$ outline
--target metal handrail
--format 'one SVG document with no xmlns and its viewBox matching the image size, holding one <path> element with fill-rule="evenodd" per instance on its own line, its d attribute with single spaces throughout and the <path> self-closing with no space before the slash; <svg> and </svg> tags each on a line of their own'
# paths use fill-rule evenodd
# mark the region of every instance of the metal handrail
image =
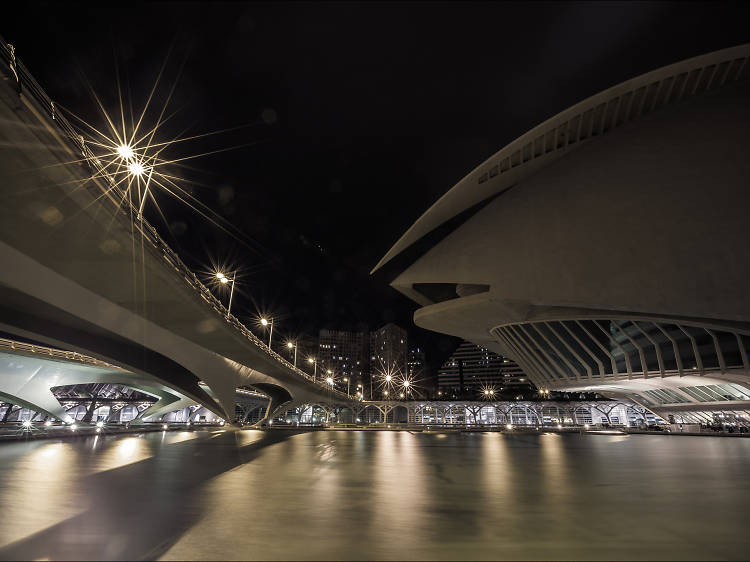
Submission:
<svg viewBox="0 0 750 562">
<path fill-rule="evenodd" d="M 117 200 L 115 211 L 129 218 L 139 213 L 126 194 L 105 171 L 99 159 L 89 148 L 83 136 L 79 134 L 65 117 L 57 112 L 54 101 L 50 98 L 15 54 L 15 49 L 0 36 L 0 58 L 8 67 L 15 78 L 19 96 L 25 95 L 37 102 L 52 120 L 75 150 L 80 152 L 86 164 L 95 171 L 95 175 L 109 179 L 108 191 L 115 193 L 115 198 L 101 198 L 113 202 Z M 307 373 L 298 368 L 268 347 L 231 313 L 225 307 L 184 263 L 180 258 L 162 238 L 151 224 L 141 215 L 135 224 L 145 239 L 149 241 L 153 249 L 161 250 L 166 261 L 182 275 L 189 286 L 221 315 L 229 325 L 237 330 L 261 350 L 288 369 L 318 386 L 341 397 L 349 398 L 346 393 L 333 389 L 329 385 L 319 382 Z"/>
<path fill-rule="evenodd" d="M 66 351 L 33 344 L 0 338 L 0 348 L 23 353 L 41 354 L 58 359 L 63 359 L 67 361 L 74 361 L 90 365 L 110 368 L 120 370 L 121 368 L 98 359 L 72 351 Z"/>
</svg>

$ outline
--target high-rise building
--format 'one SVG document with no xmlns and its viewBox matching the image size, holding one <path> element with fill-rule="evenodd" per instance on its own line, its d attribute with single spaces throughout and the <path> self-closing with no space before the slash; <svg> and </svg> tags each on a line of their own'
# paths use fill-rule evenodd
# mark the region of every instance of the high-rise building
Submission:
<svg viewBox="0 0 750 562">
<path fill-rule="evenodd" d="M 349 378 L 353 389 L 358 384 L 369 383 L 369 336 L 367 332 L 355 332 L 328 330 L 319 331 L 318 352 L 318 371 L 321 375 L 330 369 L 335 375 L 337 380 L 341 382 L 344 378 Z"/>
<path fill-rule="evenodd" d="M 407 365 L 407 360 L 408 340 L 406 331 L 393 323 L 388 323 L 377 330 L 370 332 L 370 360 L 372 369 L 376 370 L 385 368 L 390 369 L 396 369 L 405 374 Z"/>
<path fill-rule="evenodd" d="M 407 373 L 410 378 L 418 378 L 422 376 L 426 365 L 426 360 L 424 351 L 419 348 L 414 348 L 408 351 L 407 366 Z"/>
<path fill-rule="evenodd" d="M 468 341 L 463 341 L 456 350 L 442 366 L 438 372 L 438 389 L 440 396 L 455 397 L 477 394 L 486 389 L 491 389 L 498 393 L 507 393 L 528 391 L 532 388 L 526 376 L 517 364 L 508 358 L 499 355 L 487 349 Z"/>
<path fill-rule="evenodd" d="M 402 374 L 408 373 L 408 338 L 406 330 L 391 323 L 371 332 L 354 332 L 330 330 L 320 330 L 318 345 L 318 373 L 322 374 L 329 369 L 333 371 L 338 381 L 349 378 L 352 394 L 356 393 L 359 384 L 367 399 L 376 394 L 379 387 L 376 374 L 386 371 Z M 420 360 L 424 363 L 423 352 Z"/>
</svg>

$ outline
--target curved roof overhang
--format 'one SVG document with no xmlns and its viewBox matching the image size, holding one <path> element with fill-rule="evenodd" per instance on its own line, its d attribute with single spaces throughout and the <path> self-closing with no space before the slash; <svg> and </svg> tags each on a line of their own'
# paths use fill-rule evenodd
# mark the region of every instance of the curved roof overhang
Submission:
<svg viewBox="0 0 750 562">
<path fill-rule="evenodd" d="M 750 77 L 750 44 L 745 44 L 688 59 L 650 72 L 624 82 L 586 99 L 544 122 L 512 142 L 476 168 L 431 206 L 394 245 L 373 269 L 373 273 L 420 239 L 465 210 L 508 189 L 569 152 L 606 133 L 651 112 L 707 91 L 718 90 L 727 84 Z"/>
</svg>

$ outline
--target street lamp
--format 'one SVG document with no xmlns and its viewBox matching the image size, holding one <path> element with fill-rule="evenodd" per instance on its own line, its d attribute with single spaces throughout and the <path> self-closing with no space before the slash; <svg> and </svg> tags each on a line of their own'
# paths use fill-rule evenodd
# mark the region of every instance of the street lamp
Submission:
<svg viewBox="0 0 750 562">
<path fill-rule="evenodd" d="M 343 380 L 347 383 L 347 394 L 349 397 L 350 393 L 350 379 L 347 377 L 346 376 Z"/>
<path fill-rule="evenodd" d="M 133 158 L 134 154 L 132 147 L 126 144 L 122 144 L 117 148 L 117 152 L 120 157 L 126 160 Z"/>
<path fill-rule="evenodd" d="M 262 325 L 264 328 L 270 324 L 270 329 L 268 345 L 269 351 L 271 348 L 272 337 L 273 331 L 273 318 L 271 318 L 270 323 L 264 316 L 260 321 Z"/>
<path fill-rule="evenodd" d="M 333 373 L 331 369 L 327 369 L 326 372 L 327 376 L 328 375 L 324 381 L 330 385 L 332 385 L 333 379 Z"/>
<path fill-rule="evenodd" d="M 236 275 L 236 271 L 232 273 L 232 277 L 230 280 L 223 272 L 217 272 L 216 277 L 221 284 L 226 284 L 231 282 L 230 296 L 227 311 L 228 316 L 231 312 L 231 308 Z"/>
<path fill-rule="evenodd" d="M 296 367 L 297 353 L 297 345 L 290 341 L 288 342 L 287 343 L 287 347 L 291 350 L 293 347 L 294 351 L 294 367 Z"/>
<path fill-rule="evenodd" d="M 310 363 L 314 364 L 314 381 L 316 380 L 317 364 L 317 363 L 316 359 L 312 357 L 308 357 L 307 361 Z"/>
</svg>

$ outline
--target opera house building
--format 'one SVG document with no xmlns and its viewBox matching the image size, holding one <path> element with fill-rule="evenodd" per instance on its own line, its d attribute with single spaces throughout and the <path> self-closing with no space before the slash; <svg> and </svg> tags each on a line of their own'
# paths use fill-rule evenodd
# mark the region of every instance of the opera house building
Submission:
<svg viewBox="0 0 750 562">
<path fill-rule="evenodd" d="M 470 340 L 514 359 L 540 389 L 586 391 L 631 400 L 660 415 L 695 421 L 717 412 L 750 413 L 750 45 L 742 45 L 669 65 L 622 83 L 578 103 L 527 132 L 478 166 L 427 210 L 378 263 L 398 270 L 391 285 L 422 306 L 413 315 L 417 326 Z"/>
</svg>

